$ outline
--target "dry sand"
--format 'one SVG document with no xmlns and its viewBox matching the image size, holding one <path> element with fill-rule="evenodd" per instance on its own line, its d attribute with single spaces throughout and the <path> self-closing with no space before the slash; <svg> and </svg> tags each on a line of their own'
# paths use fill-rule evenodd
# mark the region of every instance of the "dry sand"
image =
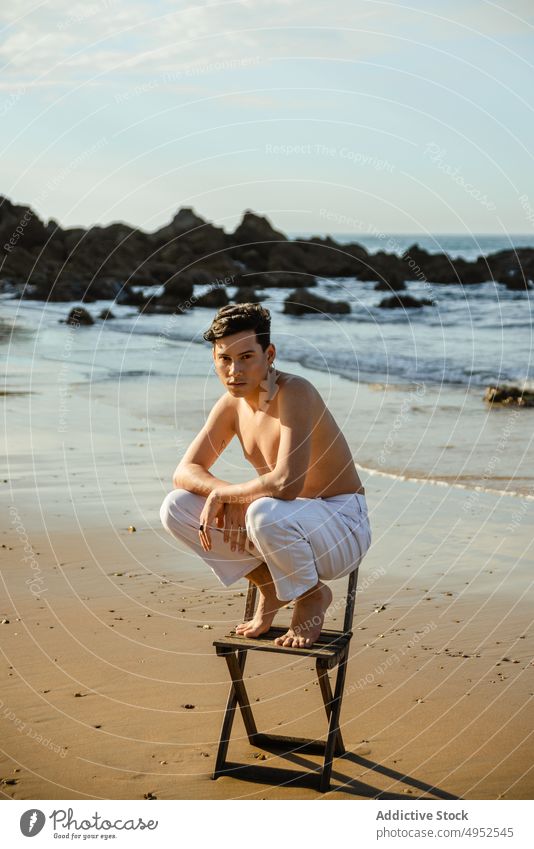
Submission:
<svg viewBox="0 0 534 849">
<path fill-rule="evenodd" d="M 317 791 L 299 780 L 299 771 L 316 767 L 321 759 L 306 755 L 281 756 L 261 752 L 248 744 L 238 716 L 228 758 L 247 767 L 232 777 L 210 780 L 228 687 L 226 663 L 216 656 L 211 642 L 241 620 L 246 582 L 225 590 L 201 561 L 179 547 L 159 525 L 158 510 L 177 460 L 221 386 L 209 384 L 202 402 L 195 397 L 194 380 L 182 379 L 178 387 L 152 380 L 149 399 L 141 382 L 68 385 L 66 426 L 58 431 L 58 397 L 45 364 L 38 365 L 46 379 L 34 379 L 30 394 L 4 396 L 10 462 L 2 487 L 3 510 L 0 621 L 1 669 L 2 796 L 20 799 L 144 798 L 148 793 L 160 799 L 241 798 L 319 798 Z M 330 798 L 532 798 L 532 648 L 532 503 L 512 498 L 363 474 L 373 527 L 373 544 L 361 570 L 342 719 L 347 755 L 335 761 Z M 325 717 L 312 663 L 287 656 L 250 653 L 245 676 L 260 730 L 314 737 L 325 734 Z M 234 444 L 215 470 L 234 480 L 252 477 Z M 341 409 L 347 394 L 347 382 L 333 381 L 331 404 Z M 342 614 L 334 605 L 326 625 L 339 628 Z M 180 400 L 175 413 L 180 433 L 168 415 L 176 392 Z M 339 598 L 346 582 L 331 585 Z M 20 379 L 10 389 L 24 389 Z"/>
</svg>

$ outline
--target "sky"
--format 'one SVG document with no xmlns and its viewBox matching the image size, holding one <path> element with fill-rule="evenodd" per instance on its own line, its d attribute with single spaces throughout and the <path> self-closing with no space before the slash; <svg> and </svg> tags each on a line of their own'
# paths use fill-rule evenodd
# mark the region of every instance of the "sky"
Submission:
<svg viewBox="0 0 534 849">
<path fill-rule="evenodd" d="M 164 225 L 184 205 L 230 232 L 248 208 L 268 217 L 276 226 L 288 233 L 534 233 L 534 0 L 511 0 L 501 4 L 479 0 L 420 0 L 409 2 L 361 0 L 230 0 L 226 2 L 171 2 L 167 0 L 95 0 L 91 2 L 9 0 L 0 10 L 0 194 L 32 206 L 43 219 L 53 218 L 65 227 L 124 221 L 149 232 Z"/>
</svg>

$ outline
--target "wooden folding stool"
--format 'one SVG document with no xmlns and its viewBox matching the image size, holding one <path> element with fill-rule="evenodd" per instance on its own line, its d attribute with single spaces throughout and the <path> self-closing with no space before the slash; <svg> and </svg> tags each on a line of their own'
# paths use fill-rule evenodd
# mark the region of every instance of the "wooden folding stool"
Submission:
<svg viewBox="0 0 534 849">
<path fill-rule="evenodd" d="M 343 631 L 323 630 L 318 639 L 311 648 L 284 647 L 273 644 L 274 639 L 286 632 L 287 628 L 273 627 L 260 637 L 249 638 L 232 633 L 214 642 L 217 655 L 225 658 L 232 681 L 223 720 L 213 778 L 231 774 L 236 768 L 235 763 L 231 768 L 227 766 L 226 758 L 237 705 L 239 706 L 250 744 L 259 748 L 278 748 L 297 753 L 324 754 L 324 763 L 319 776 L 319 788 L 321 792 L 329 791 L 333 757 L 343 755 L 345 751 L 339 723 L 352 629 L 358 573 L 358 568 L 349 574 L 344 620 Z M 316 659 L 317 675 L 328 721 L 328 732 L 326 741 L 289 737 L 258 732 L 243 677 L 248 650 L 275 652 Z M 245 607 L 245 622 L 253 617 L 256 597 L 256 586 L 250 582 Z M 333 695 L 331 688 L 328 671 L 338 666 L 338 670 Z"/>
</svg>

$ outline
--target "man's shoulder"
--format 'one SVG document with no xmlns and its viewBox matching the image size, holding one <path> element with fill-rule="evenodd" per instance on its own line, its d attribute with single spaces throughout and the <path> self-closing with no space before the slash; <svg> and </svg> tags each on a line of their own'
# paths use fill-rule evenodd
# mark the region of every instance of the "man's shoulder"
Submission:
<svg viewBox="0 0 534 849">
<path fill-rule="evenodd" d="M 218 418 L 224 418 L 230 421 L 234 421 L 236 412 L 235 400 L 226 392 L 219 397 L 213 405 L 211 409 L 210 416 Z"/>
<path fill-rule="evenodd" d="M 305 392 L 316 393 L 317 390 L 311 381 L 304 377 L 301 377 L 300 374 L 291 374 L 288 371 L 280 372 L 281 377 L 280 382 L 280 389 L 289 389 L 292 393 L 293 391 L 307 393 Z"/>
<path fill-rule="evenodd" d="M 279 383 L 280 387 L 280 397 L 286 399 L 290 399 L 295 402 L 301 403 L 304 401 L 310 401 L 320 396 L 315 386 L 307 379 L 299 375 L 295 375 L 290 373 L 284 372 L 281 376 Z"/>
</svg>

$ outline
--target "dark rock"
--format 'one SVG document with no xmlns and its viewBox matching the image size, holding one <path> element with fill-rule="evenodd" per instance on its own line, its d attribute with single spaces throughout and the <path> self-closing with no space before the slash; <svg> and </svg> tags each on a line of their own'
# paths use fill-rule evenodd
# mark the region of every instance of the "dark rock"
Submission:
<svg viewBox="0 0 534 849">
<path fill-rule="evenodd" d="M 392 273 L 388 275 L 387 279 L 382 279 L 375 285 L 374 289 L 377 291 L 400 291 L 405 289 L 405 282 L 399 274 L 393 271 Z"/>
<path fill-rule="evenodd" d="M 404 294 L 402 295 L 395 295 L 382 299 L 378 305 L 379 307 L 384 309 L 415 308 L 421 308 L 425 306 L 433 306 L 433 301 L 423 298 L 419 300 L 408 294 Z"/>
<path fill-rule="evenodd" d="M 350 313 L 350 305 L 344 301 L 332 301 L 305 290 L 294 290 L 284 301 L 284 313 L 292 315 L 301 315 L 307 313 L 314 313 L 345 314 Z"/>
<path fill-rule="evenodd" d="M 258 303 L 265 300 L 267 296 L 258 294 L 252 287 L 240 287 L 234 295 L 232 300 L 236 303 Z"/>
<path fill-rule="evenodd" d="M 43 222 L 29 206 L 15 205 L 6 197 L 0 195 L 0 251 L 9 255 L 13 253 L 20 247 L 27 251 L 35 247 L 43 245 L 46 241 L 49 234 Z"/>
<path fill-rule="evenodd" d="M 2 260 L 1 269 L 2 277 L 6 277 L 14 281 L 22 283 L 26 283 L 34 271 L 36 264 L 36 257 L 24 248 L 22 244 L 18 244 L 10 253 L 1 253 Z"/>
<path fill-rule="evenodd" d="M 453 261 L 453 267 L 459 282 L 463 285 L 470 285 L 483 283 L 491 280 L 491 274 L 485 261 L 483 260 L 478 260 L 474 263 L 461 259 L 457 259 Z"/>
<path fill-rule="evenodd" d="M 159 260 L 154 262 L 150 263 L 149 268 L 151 277 L 159 284 L 165 284 L 169 279 L 173 278 L 177 271 L 175 264 Z"/>
<path fill-rule="evenodd" d="M 163 293 L 158 297 L 154 295 L 144 299 L 140 305 L 140 313 L 165 313 L 182 314 L 190 307 L 194 305 L 193 294 L 194 290 L 193 279 L 200 284 L 211 283 L 214 278 L 209 273 L 198 270 L 175 273 L 165 284 Z"/>
<path fill-rule="evenodd" d="M 296 242 L 285 242 L 274 245 L 269 253 L 268 262 L 268 268 L 273 271 L 279 271 L 305 273 L 310 275 L 328 277 L 339 277 L 358 276 L 363 268 L 361 258 L 354 256 L 339 245 L 334 248 L 329 240 L 322 240 L 315 238 L 310 240 L 300 240 Z"/>
<path fill-rule="evenodd" d="M 124 287 L 124 278 L 118 279 L 115 277 L 106 277 L 92 280 L 89 284 L 87 288 L 90 295 L 94 300 L 113 300 L 120 295 Z"/>
<path fill-rule="evenodd" d="M 224 287 L 220 286 L 212 289 L 201 296 L 194 299 L 194 306 L 202 307 L 217 308 L 225 306 L 231 302 Z"/>
<path fill-rule="evenodd" d="M 390 280 L 394 286 L 398 285 L 402 290 L 402 284 L 409 276 L 407 268 L 403 260 L 395 255 L 389 255 L 382 251 L 376 253 L 367 257 L 360 261 L 357 275 L 358 279 L 366 281 L 375 280 L 382 285 L 383 289 L 387 291 L 391 291 L 391 289 L 387 284 Z"/>
<path fill-rule="evenodd" d="M 195 256 L 206 257 L 225 250 L 227 239 L 223 229 L 214 226 L 197 215 L 191 207 L 185 207 L 180 209 L 169 224 L 150 235 L 151 242 L 159 247 L 158 256 L 161 261 L 179 263 L 183 266 L 187 264 L 186 256 Z"/>
<path fill-rule="evenodd" d="M 258 215 L 247 209 L 244 214 L 242 220 L 234 232 L 226 237 L 228 246 L 236 246 L 245 245 L 252 246 L 257 253 L 261 256 L 270 252 L 272 245 L 282 241 L 286 243 L 287 237 L 282 232 L 274 229 L 269 221 L 266 217 Z"/>
<path fill-rule="evenodd" d="M 177 315 L 182 314 L 186 311 L 180 305 L 172 300 L 166 301 L 160 297 L 149 296 L 143 304 L 139 305 L 139 312 L 143 314 L 175 314 Z"/>
<path fill-rule="evenodd" d="M 403 255 L 402 259 L 406 266 L 409 279 L 425 280 L 432 283 L 469 285 L 482 283 L 491 279 L 491 274 L 485 261 L 480 258 L 474 263 L 461 259 L 452 259 L 448 254 L 442 253 L 431 254 L 415 245 L 411 245 Z"/>
<path fill-rule="evenodd" d="M 83 308 L 78 306 L 71 310 L 65 322 L 67 324 L 76 326 L 81 325 L 89 326 L 94 324 L 94 320 L 88 311 Z"/>
<path fill-rule="evenodd" d="M 147 302 L 147 297 L 140 291 L 134 291 L 129 285 L 125 285 L 120 293 L 116 298 L 116 302 L 121 305 L 136 306 L 142 306 Z"/>
<path fill-rule="evenodd" d="M 523 390 L 518 387 L 500 385 L 502 386 L 487 386 L 484 396 L 484 400 L 491 405 L 527 407 L 534 407 L 534 391 Z"/>
<path fill-rule="evenodd" d="M 181 235 L 196 228 L 203 227 L 207 222 L 195 213 L 192 207 L 181 207 L 173 218 L 170 224 L 156 231 L 158 235 L 168 238 Z"/>
<path fill-rule="evenodd" d="M 194 284 L 201 285 L 209 285 L 213 280 L 212 275 L 207 272 L 200 270 L 192 271 L 190 270 L 176 274 L 166 282 L 162 298 L 167 300 L 179 298 L 185 300 L 192 296 L 194 289 Z"/>
<path fill-rule="evenodd" d="M 516 291 L 523 291 L 531 287 L 534 283 L 534 251 L 530 248 L 521 248 L 514 250 L 509 250 L 497 252 L 488 256 L 485 261 L 491 272 L 494 280 L 505 285 L 510 289 Z"/>
<path fill-rule="evenodd" d="M 263 254 L 261 254 L 253 248 L 249 247 L 243 247 L 241 248 L 229 248 L 227 252 L 236 257 L 243 268 L 256 272 L 266 271 L 268 263 L 268 251 Z"/>
<path fill-rule="evenodd" d="M 131 275 L 144 268 L 145 263 L 153 251 L 148 235 L 140 230 L 121 223 L 115 223 L 104 227 L 96 226 L 87 229 L 75 228 L 64 230 L 64 239 L 68 266 L 72 272 L 86 271 L 96 278 L 117 275 L 124 277 L 126 271 Z"/>
<path fill-rule="evenodd" d="M 66 302 L 82 300 L 91 300 L 89 296 L 86 297 L 88 283 L 82 280 L 73 281 L 66 279 L 66 276 L 59 278 L 52 276 L 43 279 L 41 274 L 37 274 L 33 276 L 37 282 L 27 284 L 24 288 L 21 294 L 21 298 L 31 300 L 36 300 L 50 302 Z"/>
<path fill-rule="evenodd" d="M 315 278 L 309 274 L 300 271 L 292 273 L 288 272 L 281 272 L 265 271 L 263 272 L 258 272 L 236 275 L 234 285 L 246 287 L 273 288 L 288 288 L 316 286 L 317 282 Z"/>
<path fill-rule="evenodd" d="M 532 282 L 526 277 L 523 269 L 515 267 L 499 273 L 495 281 L 502 284 L 512 291 L 524 291 L 532 288 Z"/>
<path fill-rule="evenodd" d="M 104 320 L 110 320 L 115 318 L 115 316 L 112 311 L 108 308 L 109 309 L 104 309 L 99 315 L 99 319 Z"/>
</svg>

